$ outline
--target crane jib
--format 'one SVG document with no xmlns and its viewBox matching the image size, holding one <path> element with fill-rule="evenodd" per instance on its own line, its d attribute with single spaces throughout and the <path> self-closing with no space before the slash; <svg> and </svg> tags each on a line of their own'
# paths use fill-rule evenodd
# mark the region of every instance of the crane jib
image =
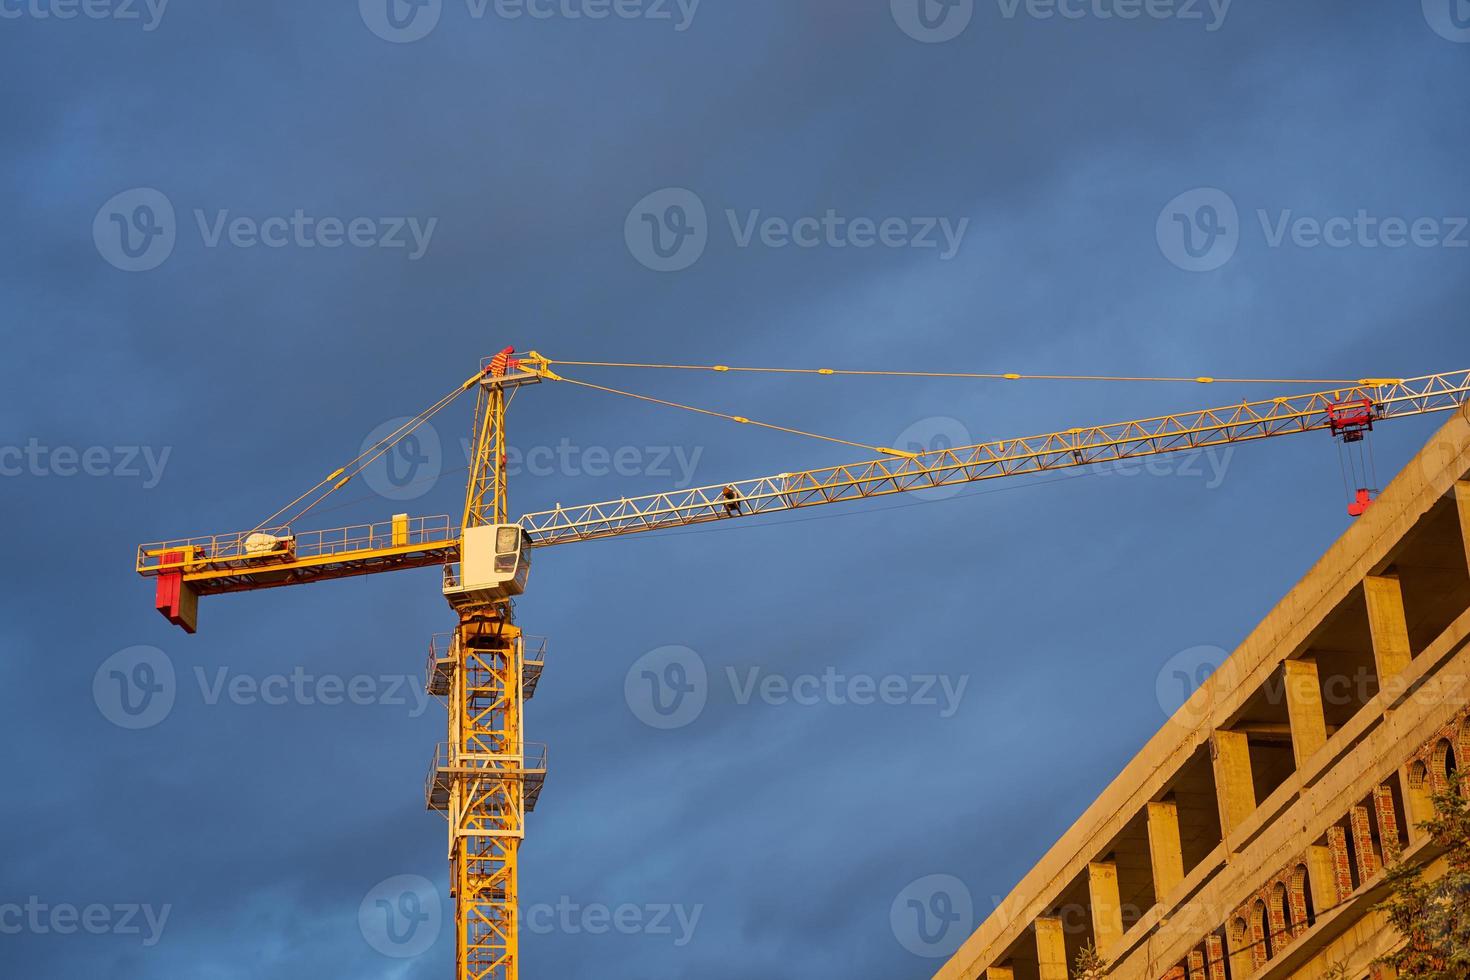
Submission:
<svg viewBox="0 0 1470 980">
<path fill-rule="evenodd" d="M 1319 430 L 1335 431 L 1340 425 L 1336 408 L 1367 401 L 1376 420 L 1451 410 L 1464 404 L 1470 388 L 1470 372 L 1463 371 L 1404 381 L 1394 381 L 1205 410 L 936 451 L 899 459 L 882 459 L 720 485 L 622 499 L 528 514 L 519 521 L 537 547 L 615 536 L 837 502 L 1139 458 Z"/>
<path fill-rule="evenodd" d="M 884 496 L 945 486 L 1066 469 L 1320 430 L 1332 431 L 1366 422 L 1356 405 L 1369 404 L 1372 421 L 1451 410 L 1464 405 L 1470 389 L 1470 370 L 1292 396 L 928 452 L 529 513 L 514 521 L 527 534 L 529 547 L 538 548 Z M 410 519 L 402 515 L 388 522 L 297 534 L 286 527 L 146 544 L 138 549 L 137 572 L 159 578 L 155 602 L 170 622 L 191 629 L 199 596 L 262 589 L 458 562 L 463 522 L 443 516 Z"/>
</svg>

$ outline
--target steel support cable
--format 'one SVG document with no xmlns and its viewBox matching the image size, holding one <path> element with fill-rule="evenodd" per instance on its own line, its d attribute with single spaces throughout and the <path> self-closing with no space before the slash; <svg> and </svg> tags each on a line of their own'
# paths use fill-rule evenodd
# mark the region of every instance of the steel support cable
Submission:
<svg viewBox="0 0 1470 980">
<path fill-rule="evenodd" d="M 460 389 L 439 402 L 432 408 L 411 419 L 392 434 L 375 444 L 376 453 L 370 450 L 360 455 L 345 467 L 340 468 L 326 479 L 345 473 L 328 489 L 287 521 L 287 525 L 294 523 L 347 484 L 371 465 L 424 425 L 436 414 L 455 400 L 464 389 Z M 368 452 L 373 454 L 364 460 Z"/>
<path fill-rule="evenodd" d="M 1337 386 L 1359 385 L 1368 382 L 1381 383 L 1389 379 L 1314 379 L 1175 377 L 997 373 L 896 371 L 890 370 L 861 370 L 817 368 L 745 367 L 722 365 L 696 365 L 586 361 L 546 359 L 546 365 L 664 370 L 705 371 L 720 373 L 753 373 L 837 376 L 897 377 L 943 379 L 1132 382 L 1251 384 L 1303 384 Z"/>
<path fill-rule="evenodd" d="M 284 523 L 288 527 L 348 483 L 366 468 L 455 400 L 468 389 L 468 385 L 461 385 L 426 409 L 406 421 L 392 432 L 342 466 L 328 474 L 314 485 L 261 522 L 248 533 L 254 533 L 270 525 L 281 515 L 332 481 L 337 481 L 326 491 Z"/>
<path fill-rule="evenodd" d="M 895 449 L 867 444 L 760 421 L 749 418 L 697 407 L 557 375 L 547 374 L 556 380 L 577 386 L 704 415 L 775 431 L 868 450 L 895 457 L 911 457 L 915 455 Z"/>
</svg>

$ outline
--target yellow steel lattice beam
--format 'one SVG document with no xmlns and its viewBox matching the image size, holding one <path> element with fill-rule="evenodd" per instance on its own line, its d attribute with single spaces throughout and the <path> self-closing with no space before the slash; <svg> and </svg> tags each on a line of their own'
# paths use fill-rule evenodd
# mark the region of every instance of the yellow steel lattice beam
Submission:
<svg viewBox="0 0 1470 980">
<path fill-rule="evenodd" d="M 1077 428 L 1047 434 L 924 453 L 904 458 L 888 458 L 737 482 L 530 513 L 518 519 L 537 547 L 616 536 L 965 483 L 1071 468 L 1332 428 L 1329 413 L 1332 405 L 1358 400 L 1372 400 L 1379 418 L 1386 419 L 1450 410 L 1463 405 L 1470 390 L 1470 372 L 1462 371 L 1407 380 L 1393 380 L 1139 420 Z"/>
</svg>

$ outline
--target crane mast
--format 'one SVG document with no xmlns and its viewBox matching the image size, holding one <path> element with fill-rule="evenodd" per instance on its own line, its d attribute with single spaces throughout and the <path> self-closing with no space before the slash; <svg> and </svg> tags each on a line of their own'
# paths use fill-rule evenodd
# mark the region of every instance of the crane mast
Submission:
<svg viewBox="0 0 1470 980">
<path fill-rule="evenodd" d="M 455 905 L 456 976 L 473 980 L 512 980 L 519 976 L 519 856 L 527 812 L 534 809 L 546 776 L 545 748 L 525 744 L 523 708 L 528 689 L 525 640 L 514 619 L 509 595 L 461 590 L 456 587 L 470 576 L 451 565 L 446 566 L 446 595 L 459 620 L 447 649 L 436 653 L 430 667 L 430 686 L 447 695 L 449 741 L 435 754 L 426 789 L 426 805 L 447 815 L 451 892 Z M 508 348 L 490 361 L 478 385 L 470 469 L 461 534 L 461 549 L 509 522 L 506 470 L 506 409 L 519 386 L 540 382 L 540 376 L 522 371 Z"/>
<path fill-rule="evenodd" d="M 547 774 L 545 747 L 525 742 L 523 705 L 533 695 L 544 659 L 539 647 L 530 648 L 514 618 L 513 599 L 525 589 L 533 549 L 816 506 L 1319 431 L 1353 443 L 1380 420 L 1465 408 L 1470 390 L 1470 370 L 1407 379 L 1368 379 L 1332 390 L 922 453 L 884 450 L 882 459 L 703 487 L 510 516 L 506 474 L 506 412 L 521 386 L 563 380 L 534 352 L 518 360 L 509 347 L 488 361 L 459 390 L 477 389 L 469 479 L 462 518 L 395 516 L 390 522 L 296 535 L 289 526 L 147 544 L 138 548 L 137 571 L 156 580 L 155 605 L 172 623 L 194 632 L 198 597 L 438 565 L 444 567 L 444 593 L 459 622 L 445 642 L 431 644 L 427 686 L 448 707 L 448 740 L 436 750 L 425 788 L 426 805 L 448 817 L 451 896 L 455 897 L 456 976 L 465 980 L 516 980 L 519 976 L 519 850 Z"/>
</svg>

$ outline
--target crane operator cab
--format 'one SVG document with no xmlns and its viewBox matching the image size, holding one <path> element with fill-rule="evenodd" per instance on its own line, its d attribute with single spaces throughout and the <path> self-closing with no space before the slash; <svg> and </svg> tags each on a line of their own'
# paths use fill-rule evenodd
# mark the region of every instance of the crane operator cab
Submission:
<svg viewBox="0 0 1470 980">
<path fill-rule="evenodd" d="M 459 564 L 446 566 L 443 592 L 450 604 L 457 608 L 465 606 L 496 602 L 522 594 L 525 590 L 531 563 L 531 541 L 525 531 L 518 525 L 485 525 L 464 529 Z"/>
</svg>

